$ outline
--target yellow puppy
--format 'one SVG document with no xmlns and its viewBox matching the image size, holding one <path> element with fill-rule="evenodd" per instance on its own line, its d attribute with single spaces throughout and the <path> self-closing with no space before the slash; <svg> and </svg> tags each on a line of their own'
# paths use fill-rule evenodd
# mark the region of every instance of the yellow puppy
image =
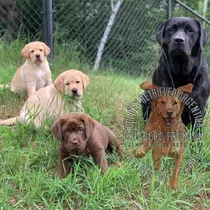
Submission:
<svg viewBox="0 0 210 210">
<path fill-rule="evenodd" d="M 42 122 L 48 117 L 50 117 L 54 120 L 61 115 L 65 113 L 74 112 L 83 112 L 81 101 L 83 95 L 83 91 L 89 83 L 89 78 L 85 74 L 80 71 L 74 70 L 68 70 L 59 75 L 53 84 L 46 87 L 40 89 L 31 95 L 27 100 L 21 110 L 19 116 L 5 120 L 0 120 L 0 125 L 12 125 L 16 122 L 24 123 L 29 124 L 27 123 L 32 122 L 37 128 L 41 126 Z"/>
<path fill-rule="evenodd" d="M 37 42 L 32 42 L 26 45 L 23 49 L 21 53 L 26 59 L 25 63 L 19 68 L 17 70 L 12 80 L 11 85 L 11 91 L 17 93 L 23 93 L 27 92 L 28 97 L 32 94 L 37 90 L 48 85 L 52 84 L 51 73 L 47 59 L 47 55 L 51 54 L 50 53 L 50 49 L 45 43 L 36 41 Z M 0 86 L 3 87 L 3 85 Z"/>
</svg>

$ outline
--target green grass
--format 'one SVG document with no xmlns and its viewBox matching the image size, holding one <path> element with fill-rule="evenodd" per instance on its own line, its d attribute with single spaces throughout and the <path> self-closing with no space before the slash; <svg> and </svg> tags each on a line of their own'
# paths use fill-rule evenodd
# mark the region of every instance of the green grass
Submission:
<svg viewBox="0 0 210 210">
<path fill-rule="evenodd" d="M 136 159 L 130 154 L 131 148 L 136 146 L 136 142 L 123 140 L 123 133 L 126 110 L 141 91 L 138 85 L 145 79 L 132 77 L 110 71 L 108 72 L 100 71 L 94 75 L 88 65 L 81 65 L 78 60 L 78 54 L 70 53 L 64 58 L 65 51 L 60 50 L 60 55 L 55 57 L 52 69 L 54 79 L 63 71 L 69 69 L 83 70 L 90 78 L 90 84 L 85 92 L 84 99 L 84 109 L 90 116 L 111 128 L 116 134 L 124 148 L 125 154 L 121 158 L 112 153 L 107 156 L 110 164 L 109 170 L 102 176 L 99 169 L 93 162 L 92 158 L 75 158 L 74 171 L 66 179 L 61 180 L 57 177 L 56 170 L 58 143 L 50 131 L 43 128 L 38 129 L 18 124 L 12 127 L 0 127 L 0 209 L 74 209 L 102 210 L 117 209 L 123 210 L 144 209 L 162 210 L 175 209 L 210 209 L 210 158 L 209 115 L 206 119 L 205 133 L 206 137 L 201 153 L 192 153 L 188 144 L 185 153 L 185 158 L 181 168 L 179 179 L 179 188 L 173 192 L 169 187 L 173 166 L 173 161 L 167 157 L 162 158 L 162 166 L 159 172 L 154 172 L 151 151 L 143 159 Z M 8 46 L 0 42 L 0 82 L 10 82 L 20 59 L 20 52 L 24 43 L 17 41 Z M 17 115 L 24 102 L 25 98 L 12 94 L 9 90 L 0 90 L 0 118 L 5 118 Z M 72 46 L 71 51 L 76 49 Z"/>
</svg>

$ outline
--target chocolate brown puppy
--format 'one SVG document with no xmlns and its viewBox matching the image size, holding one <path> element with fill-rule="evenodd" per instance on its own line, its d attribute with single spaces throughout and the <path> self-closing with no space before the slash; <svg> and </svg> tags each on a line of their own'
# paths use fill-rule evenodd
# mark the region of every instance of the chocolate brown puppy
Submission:
<svg viewBox="0 0 210 210">
<path fill-rule="evenodd" d="M 58 175 L 62 178 L 66 177 L 71 170 L 72 163 L 64 160 L 71 155 L 83 155 L 81 156 L 91 155 L 93 158 L 96 164 L 100 166 L 103 172 L 107 171 L 108 163 L 105 154 L 105 150 L 111 150 L 112 152 L 113 146 L 119 153 L 120 149 L 120 145 L 116 138 L 114 134 L 110 129 L 96 121 L 86 114 L 74 112 L 72 113 L 63 115 L 57 119 L 54 123 L 52 127 L 52 131 L 54 135 L 60 142 L 59 148 L 58 165 Z"/>
</svg>

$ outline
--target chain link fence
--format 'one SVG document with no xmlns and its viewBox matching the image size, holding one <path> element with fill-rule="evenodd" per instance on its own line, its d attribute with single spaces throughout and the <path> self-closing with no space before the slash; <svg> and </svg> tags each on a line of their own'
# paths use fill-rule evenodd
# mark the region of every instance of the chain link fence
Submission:
<svg viewBox="0 0 210 210">
<path fill-rule="evenodd" d="M 42 25 L 42 17 L 41 13 L 42 9 L 42 4 L 41 0 L 32 1 L 28 0 L 0 0 L 0 39 L 5 42 L 10 42 L 16 39 L 28 38 L 29 39 L 40 39 L 41 37 Z"/>
<path fill-rule="evenodd" d="M 72 0 L 53 0 L 53 4 L 54 52 L 54 58 L 59 57 L 63 48 L 65 52 L 61 55 L 68 60 L 74 60 L 82 66 L 87 64 L 93 69 L 99 49 L 99 46 L 104 46 L 100 49 L 101 57 L 99 69 L 110 69 L 136 75 L 151 76 L 157 66 L 159 58 L 160 50 L 156 40 L 156 34 L 161 24 L 167 17 L 167 1 L 163 0 L 150 0 L 148 1 L 142 0 Z M 43 21 L 42 0 L 30 1 L 32 0 L 0 0 L 0 39 L 5 42 L 10 42 L 16 39 L 39 40 L 43 40 Z M 172 17 L 181 16 L 196 17 L 178 4 L 176 1 L 172 1 Z M 115 10 L 116 4 L 121 1 L 118 11 Z M 205 27 L 210 32 L 210 26 L 206 24 Z M 210 54 L 209 56 L 206 49 L 207 56 L 210 60 Z M 110 32 L 104 36 L 106 31 Z M 115 15 L 113 19 L 113 12 Z"/>
<path fill-rule="evenodd" d="M 105 69 L 112 69 L 127 72 L 131 74 L 149 74 L 153 72 L 157 63 L 159 51 L 155 39 L 156 32 L 161 23 L 166 19 L 167 14 L 166 5 L 166 1 L 158 0 L 147 1 L 141 0 L 123 0 L 114 20 L 109 34 L 105 42 L 100 64 L 100 68 Z M 81 57 L 88 60 L 93 67 L 101 40 L 108 25 L 111 16 L 118 1 L 90 0 L 86 1 L 82 0 L 79 5 L 77 0 L 66 1 L 66 0 L 56 1 L 55 25 L 56 23 L 55 39 L 59 41 L 66 41 L 81 47 L 80 48 Z"/>
</svg>

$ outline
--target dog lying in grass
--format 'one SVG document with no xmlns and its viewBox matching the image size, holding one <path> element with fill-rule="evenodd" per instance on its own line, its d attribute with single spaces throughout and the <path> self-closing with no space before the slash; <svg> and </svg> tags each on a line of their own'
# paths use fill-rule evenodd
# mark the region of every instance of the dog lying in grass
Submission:
<svg viewBox="0 0 210 210">
<path fill-rule="evenodd" d="M 133 152 L 135 157 L 140 158 L 146 155 L 149 149 L 152 149 L 152 153 L 154 161 L 154 166 L 155 170 L 159 170 L 161 163 L 161 156 L 169 156 L 173 158 L 175 163 L 173 174 L 171 182 L 171 189 L 177 189 L 179 171 L 183 160 L 184 152 L 185 136 L 186 138 L 185 128 L 181 116 L 184 109 L 184 103 L 177 97 L 179 92 L 181 91 L 184 93 L 191 94 L 193 87 L 191 83 L 184 86 L 179 87 L 175 96 L 160 95 L 152 100 L 152 110 L 145 128 L 145 132 L 147 136 L 147 138 L 143 140 L 138 148 Z M 154 89 L 159 87 L 146 81 L 139 86 L 144 90 L 149 90 Z"/>
<path fill-rule="evenodd" d="M 96 163 L 100 166 L 103 172 L 107 171 L 108 165 L 105 153 L 106 150 L 111 150 L 112 152 L 113 146 L 119 153 L 120 149 L 120 145 L 117 140 L 114 134 L 110 129 L 96 121 L 92 119 L 89 115 L 81 113 L 69 113 L 71 114 L 66 114 L 58 118 L 54 123 L 52 127 L 52 132 L 56 138 L 60 141 L 58 161 L 58 174 L 61 179 L 67 176 L 71 170 L 71 163 L 72 159 L 64 160 L 72 155 L 83 155 L 81 156 L 91 155 Z"/>
<path fill-rule="evenodd" d="M 36 128 L 40 127 L 43 121 L 44 121 L 49 117 L 54 120 L 58 117 L 66 113 L 74 111 L 83 112 L 81 100 L 83 95 L 83 90 L 88 86 L 89 82 L 89 77 L 80 71 L 74 70 L 70 70 L 62 73 L 58 77 L 53 84 L 46 87 L 40 89 L 31 95 L 27 100 L 20 111 L 20 115 L 16 117 L 5 120 L 0 120 L 0 125 L 12 125 L 17 122 L 28 124 L 33 123 Z"/>
<path fill-rule="evenodd" d="M 26 44 L 21 53 L 26 59 L 25 63 L 19 68 L 17 70 L 12 80 L 11 85 L 11 91 L 15 93 L 19 93 L 24 94 L 27 92 L 28 97 L 32 95 L 35 91 L 39 90 L 39 89 L 52 84 L 51 72 L 50 70 L 48 60 L 47 62 L 47 57 L 50 53 L 50 49 L 45 43 L 37 41 Z M 1 88 L 5 87 L 9 89 L 9 85 L 0 85 Z"/>
</svg>

